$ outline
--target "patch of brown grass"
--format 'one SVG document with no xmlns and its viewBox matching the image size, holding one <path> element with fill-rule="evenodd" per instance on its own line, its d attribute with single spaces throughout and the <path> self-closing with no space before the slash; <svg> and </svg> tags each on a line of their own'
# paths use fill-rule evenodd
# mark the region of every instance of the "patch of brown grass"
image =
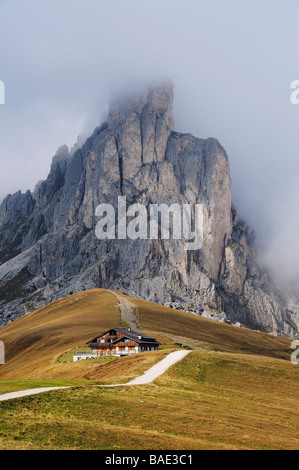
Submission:
<svg viewBox="0 0 299 470">
<path fill-rule="evenodd" d="M 87 364 L 59 364 L 54 361 L 66 351 L 75 347 L 80 344 L 84 344 L 97 334 L 114 326 L 121 326 L 120 312 L 115 297 L 110 293 L 102 289 L 93 289 L 61 299 L 33 313 L 18 319 L 0 330 L 0 338 L 5 344 L 6 365 L 0 365 L 0 379 L 34 379 L 51 377 L 52 378 L 79 378 L 86 372 L 98 366 L 89 360 Z"/>
<path fill-rule="evenodd" d="M 144 331 L 152 332 L 158 336 L 166 334 L 175 341 L 180 341 L 193 347 L 198 347 L 211 348 L 216 350 L 266 356 L 290 360 L 291 351 L 290 347 L 291 341 L 287 339 L 243 328 L 236 327 L 170 308 L 150 302 L 134 298 L 131 299 L 137 307 L 138 321 Z"/>
<path fill-rule="evenodd" d="M 103 383 L 113 384 L 120 383 L 125 383 L 142 374 L 148 369 L 175 350 L 167 349 L 163 350 L 153 351 L 135 355 L 120 358 L 104 366 L 100 366 L 95 368 L 82 377 L 83 378 L 100 381 Z"/>
</svg>

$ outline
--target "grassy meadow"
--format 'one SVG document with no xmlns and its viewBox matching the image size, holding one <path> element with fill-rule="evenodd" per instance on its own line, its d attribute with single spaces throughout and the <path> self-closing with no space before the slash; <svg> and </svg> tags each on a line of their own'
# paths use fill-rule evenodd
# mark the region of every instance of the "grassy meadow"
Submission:
<svg viewBox="0 0 299 470">
<path fill-rule="evenodd" d="M 299 449 L 298 424 L 299 415 L 298 402 L 298 372 L 292 365 L 280 360 L 265 357 L 199 350 L 193 352 L 151 384 L 143 386 L 112 388 L 101 388 L 92 384 L 43 394 L 0 403 L 0 449 L 109 449 L 113 450 L 130 449 L 181 450 L 204 449 L 278 449 Z"/>
</svg>

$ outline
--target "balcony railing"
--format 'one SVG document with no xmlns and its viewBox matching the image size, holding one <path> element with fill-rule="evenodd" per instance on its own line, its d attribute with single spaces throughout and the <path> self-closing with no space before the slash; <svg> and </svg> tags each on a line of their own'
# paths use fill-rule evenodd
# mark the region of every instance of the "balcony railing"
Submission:
<svg viewBox="0 0 299 470">
<path fill-rule="evenodd" d="M 91 343 L 88 345 L 92 348 L 90 349 L 106 349 L 111 348 L 109 349 L 116 348 L 114 347 L 116 346 L 111 343 Z"/>
<path fill-rule="evenodd" d="M 111 355 L 115 355 L 115 352 L 109 351 L 106 352 L 100 351 L 96 353 L 89 352 L 83 351 L 79 351 L 75 353 L 73 353 L 73 357 L 83 357 L 83 356 L 92 358 L 96 358 L 102 356 Z"/>
<path fill-rule="evenodd" d="M 132 342 L 123 342 L 121 343 L 114 344 L 112 343 L 89 343 L 89 347 L 92 349 L 113 349 L 117 347 L 123 348 L 128 347 L 136 347 L 136 343 Z"/>
</svg>

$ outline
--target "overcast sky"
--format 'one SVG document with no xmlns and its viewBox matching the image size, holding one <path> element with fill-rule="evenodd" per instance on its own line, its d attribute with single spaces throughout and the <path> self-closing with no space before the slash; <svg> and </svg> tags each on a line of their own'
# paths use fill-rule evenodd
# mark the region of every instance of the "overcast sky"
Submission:
<svg viewBox="0 0 299 470">
<path fill-rule="evenodd" d="M 290 103 L 290 83 L 299 78 L 299 0 L 293 0 L 8 0 L 0 0 L 0 78 L 6 85 L 6 105 L 0 105 L 0 198 L 19 190 L 33 189 L 38 180 L 46 178 L 53 155 L 61 144 L 73 145 L 81 132 L 89 132 L 105 118 L 111 91 L 168 76 L 175 84 L 175 113 L 176 131 L 191 132 L 198 137 L 216 137 L 227 150 L 231 164 L 234 201 L 242 216 L 252 224 L 265 248 L 269 261 L 284 278 L 299 278 L 299 184 L 299 107 Z"/>
</svg>

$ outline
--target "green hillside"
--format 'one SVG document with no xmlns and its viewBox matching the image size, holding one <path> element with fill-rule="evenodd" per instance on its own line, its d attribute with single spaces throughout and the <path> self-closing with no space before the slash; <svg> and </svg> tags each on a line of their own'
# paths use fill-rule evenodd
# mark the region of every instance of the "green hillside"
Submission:
<svg viewBox="0 0 299 470">
<path fill-rule="evenodd" d="M 0 366 L 0 393 L 13 390 L 63 384 L 74 387 L 0 403 L 0 449 L 266 449 L 299 449 L 298 426 L 299 415 L 298 368 L 290 363 L 290 341 L 265 334 L 227 325 L 137 299 L 130 299 L 136 306 L 136 315 L 140 329 L 155 336 L 163 343 L 161 350 L 109 361 L 93 360 L 76 363 L 60 362 L 59 358 L 68 356 L 67 352 L 108 328 L 122 324 L 118 302 L 111 291 L 96 289 L 62 299 L 14 322 L 0 330 L 0 339 L 6 343 L 7 363 Z M 138 375 L 181 344 L 190 346 L 195 350 L 148 386 L 101 388 L 100 383 L 123 383 Z"/>
</svg>

